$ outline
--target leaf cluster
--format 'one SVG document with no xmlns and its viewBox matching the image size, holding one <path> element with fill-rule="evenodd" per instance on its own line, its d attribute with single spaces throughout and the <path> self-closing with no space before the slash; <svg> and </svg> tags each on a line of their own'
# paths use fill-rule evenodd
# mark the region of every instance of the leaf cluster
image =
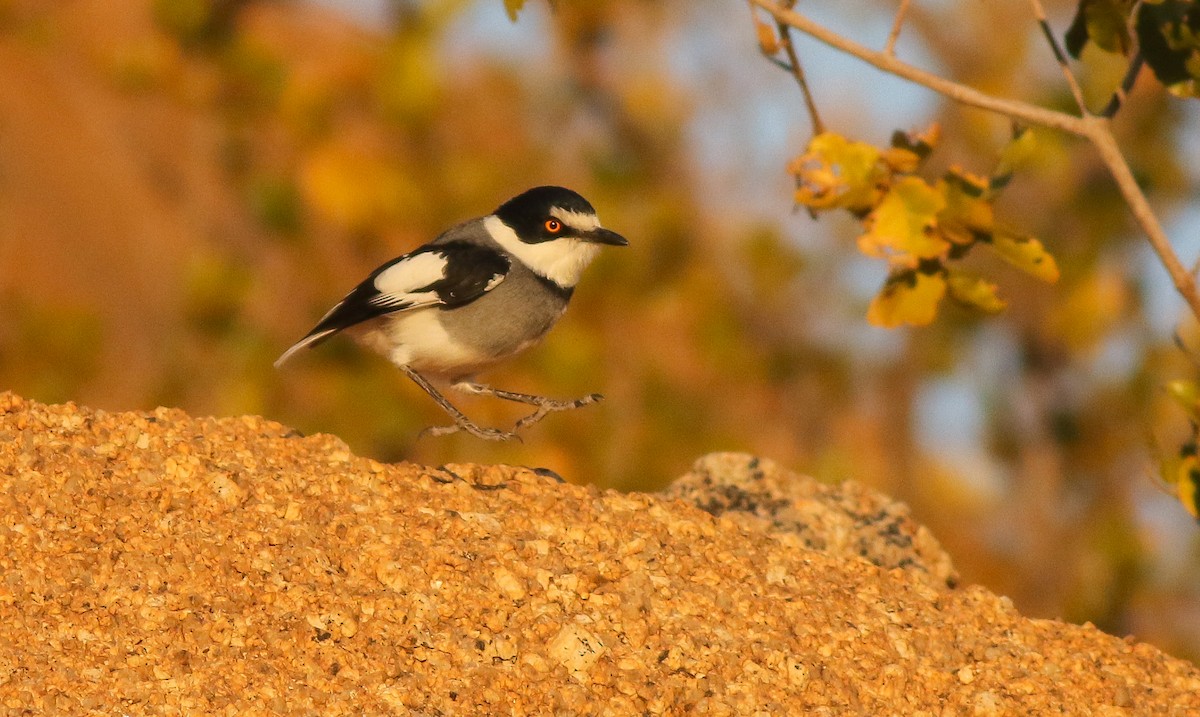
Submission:
<svg viewBox="0 0 1200 717">
<path fill-rule="evenodd" d="M 1200 5 L 1194 0 L 1081 0 L 1074 19 L 1065 36 L 1066 48 L 1077 59 L 1089 42 L 1103 51 L 1128 57 L 1139 54 L 1167 90 L 1180 97 L 1200 97 Z"/>
<path fill-rule="evenodd" d="M 936 125 L 921 134 L 894 133 L 890 147 L 880 148 L 827 131 L 813 138 L 804 154 L 793 161 L 788 169 L 796 178 L 795 201 L 813 213 L 842 208 L 860 221 L 864 231 L 857 240 L 858 250 L 866 256 L 886 260 L 891 271 L 868 309 L 867 319 L 877 326 L 926 325 L 934 320 L 939 304 L 947 294 L 961 304 L 986 313 L 1000 312 L 1005 306 L 995 284 L 962 268 L 961 262 L 973 248 L 981 245 L 1018 269 L 1046 282 L 1055 282 L 1059 274 L 1056 262 L 1037 239 L 1014 231 L 996 221 L 994 203 L 1015 170 L 1034 151 L 1034 136 L 1030 130 L 1017 130 L 990 176 L 980 177 L 953 166 L 933 183 L 916 174 L 937 145 L 939 130 Z"/>
</svg>

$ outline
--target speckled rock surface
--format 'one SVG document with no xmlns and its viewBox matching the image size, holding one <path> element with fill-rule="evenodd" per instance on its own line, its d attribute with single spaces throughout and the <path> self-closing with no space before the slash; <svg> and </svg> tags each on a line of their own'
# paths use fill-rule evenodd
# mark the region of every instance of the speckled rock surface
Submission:
<svg viewBox="0 0 1200 717">
<path fill-rule="evenodd" d="M 935 587 L 954 587 L 960 579 L 949 557 L 928 529 L 913 520 L 907 507 L 852 481 L 827 486 L 812 478 L 790 472 L 769 459 L 738 453 L 713 453 L 698 459 L 691 471 L 670 484 L 662 493 L 666 497 L 680 498 L 716 516 L 726 515 L 753 530 L 796 535 L 805 547 L 843 557 L 859 556 L 883 568 L 902 568 Z"/>
<path fill-rule="evenodd" d="M 70 406 L 45 406 L 0 393 L 0 708 L 7 714 L 114 715 L 405 714 L 1026 715 L 1200 715 L 1200 670 L 1155 650 L 1084 627 L 1021 618 L 1004 600 L 978 588 L 937 589 L 911 573 L 809 550 L 795 533 L 772 534 L 659 496 L 605 493 L 555 482 L 524 469 L 502 467 L 385 465 L 354 456 L 333 436 L 289 437 L 288 428 L 259 418 L 197 419 L 169 409 L 146 414 L 109 414 Z"/>
</svg>

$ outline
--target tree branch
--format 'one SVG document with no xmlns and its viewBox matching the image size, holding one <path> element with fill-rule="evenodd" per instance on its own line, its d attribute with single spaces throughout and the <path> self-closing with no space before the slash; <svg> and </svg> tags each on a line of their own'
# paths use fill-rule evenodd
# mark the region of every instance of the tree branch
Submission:
<svg viewBox="0 0 1200 717">
<path fill-rule="evenodd" d="M 1196 317 L 1200 320 L 1200 298 L 1195 277 L 1180 261 L 1148 201 L 1138 184 L 1111 130 L 1111 123 L 1107 117 L 1086 113 L 1076 116 L 1017 101 L 991 96 L 965 85 L 941 77 L 903 62 L 886 52 L 875 51 L 829 30 L 795 11 L 767 0 L 748 0 L 770 14 L 779 22 L 790 26 L 835 49 L 858 58 L 885 72 L 920 85 L 957 102 L 1003 115 L 1026 123 L 1060 130 L 1085 138 L 1093 144 L 1142 230 L 1170 276 L 1176 289 Z"/>
<path fill-rule="evenodd" d="M 822 134 L 826 129 L 820 117 L 796 51 L 791 33 L 791 27 L 777 19 L 777 28 L 791 68 L 791 72 L 800 87 L 807 110 L 809 114 L 814 135 Z"/>
<path fill-rule="evenodd" d="M 1070 68 L 1068 60 L 1050 27 L 1040 0 L 1030 0 L 1031 8 L 1063 74 L 1074 99 L 1081 113 L 1087 115 L 1089 112 L 1080 87 Z"/>
<path fill-rule="evenodd" d="M 1030 124 L 1054 128 L 1080 136 L 1087 136 L 1088 128 L 1085 122 L 1079 117 L 1018 101 L 994 97 L 962 84 L 944 78 L 911 65 L 885 53 L 868 48 L 833 32 L 793 10 L 786 9 L 769 0 L 749 0 L 754 4 L 771 14 L 775 19 L 796 29 L 833 48 L 856 57 L 890 74 L 926 87 L 955 101 L 1015 118 Z"/>
<path fill-rule="evenodd" d="M 1138 185 L 1134 176 L 1110 129 L 1110 119 L 1100 116 L 1087 116 L 1086 120 L 1090 127 L 1087 135 L 1105 164 L 1139 225 L 1170 276 L 1177 291 L 1187 303 L 1193 314 L 1200 320 L 1200 299 L 1194 274 L 1186 268 L 1178 257 L 1148 201 Z"/>
<path fill-rule="evenodd" d="M 811 123 L 813 135 L 819 135 L 825 131 L 824 125 L 821 119 L 796 50 L 790 26 L 776 19 L 774 35 L 771 35 L 770 26 L 759 19 L 758 12 L 752 3 L 747 4 L 759 35 L 760 51 L 768 60 L 793 76 L 800 88 Z M 780 60 L 776 56 L 780 49 L 786 50 L 787 62 Z"/>
<path fill-rule="evenodd" d="M 888 36 L 884 53 L 890 56 L 895 56 L 895 46 L 897 42 L 905 19 L 912 0 L 901 0 L 894 18 L 892 27 Z"/>
</svg>

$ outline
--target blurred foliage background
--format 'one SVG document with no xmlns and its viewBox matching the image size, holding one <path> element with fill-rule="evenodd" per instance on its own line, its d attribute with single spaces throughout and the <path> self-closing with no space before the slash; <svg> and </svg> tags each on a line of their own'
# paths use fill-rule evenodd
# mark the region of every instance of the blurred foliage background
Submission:
<svg viewBox="0 0 1200 717">
<path fill-rule="evenodd" d="M 1063 279 L 1051 287 L 1000 266 L 988 267 L 1011 304 L 1002 316 L 982 317 L 950 307 L 928 329 L 884 331 L 862 317 L 885 272 L 855 253 L 853 222 L 792 211 L 787 163 L 809 140 L 806 116 L 792 79 L 760 58 L 746 4 L 723 1 L 528 3 L 512 25 L 500 0 L 333 2 L 229 0 L 0 1 L 0 387 L 45 402 L 73 401 L 114 411 L 175 405 L 195 414 L 263 414 L 308 432 L 335 432 L 361 454 L 388 461 L 514 463 L 549 467 L 572 480 L 622 489 L 657 489 L 710 450 L 755 451 L 827 481 L 856 479 L 908 502 L 947 546 L 966 578 L 1012 597 L 1025 614 L 1085 621 L 1156 643 L 1173 654 L 1200 660 L 1200 532 L 1179 504 L 1156 490 L 1150 435 L 1171 451 L 1188 435 L 1186 421 L 1159 389 L 1167 379 L 1195 377 L 1196 367 L 1170 341 L 1175 328 L 1195 347 L 1200 339 L 1136 230 L 1100 163 L 1080 142 L 1041 132 L 1035 165 L 1014 178 L 1001 204 L 1056 255 Z M 492 445 L 464 436 L 416 441 L 420 428 L 445 420 L 430 400 L 381 359 L 334 340 L 276 372 L 271 362 L 372 268 L 534 184 L 561 183 L 581 191 L 632 246 L 605 254 L 585 276 L 570 311 L 544 345 L 486 378 L 498 386 L 562 397 L 603 391 L 601 405 L 548 418 L 516 445 Z M 1024 2 L 915 3 L 899 54 L 983 90 L 1071 110 L 1071 100 Z M 882 144 L 893 130 L 943 124 L 943 142 L 932 162 L 986 172 L 1009 134 L 1005 120 L 951 105 L 802 41 L 800 50 L 825 120 L 832 130 Z M 1143 81 L 1116 121 L 1121 141 L 1187 260 L 1200 252 L 1198 111 Z M 805 8 L 862 42 L 882 46 L 895 4 L 856 0 Z M 1125 66 L 1091 57 L 1082 78 L 1099 106 Z M 459 397 L 469 415 L 501 426 L 519 416 L 519 407 Z M 1073 4 L 1051 1 L 1052 23 L 1066 28 Z"/>
</svg>

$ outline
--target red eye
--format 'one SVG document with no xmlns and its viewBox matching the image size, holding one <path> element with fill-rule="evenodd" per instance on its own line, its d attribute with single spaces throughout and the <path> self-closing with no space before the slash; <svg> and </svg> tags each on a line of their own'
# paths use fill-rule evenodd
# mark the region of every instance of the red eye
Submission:
<svg viewBox="0 0 1200 717">
<path fill-rule="evenodd" d="M 559 233 L 563 227 L 562 223 L 556 219 L 551 218 L 546 220 L 544 224 L 546 230 L 553 234 Z"/>
</svg>

